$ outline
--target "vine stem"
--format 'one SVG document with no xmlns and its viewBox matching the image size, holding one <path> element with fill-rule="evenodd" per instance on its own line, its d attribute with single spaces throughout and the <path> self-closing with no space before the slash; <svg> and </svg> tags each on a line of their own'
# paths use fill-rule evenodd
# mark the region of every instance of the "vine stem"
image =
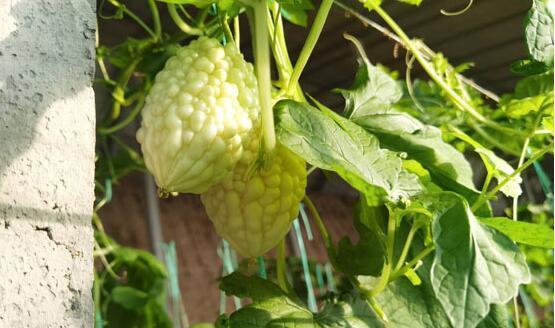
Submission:
<svg viewBox="0 0 555 328">
<path fill-rule="evenodd" d="M 297 83 L 303 70 L 306 65 L 311 54 L 321 33 L 334 0 L 323 0 L 319 8 L 306 40 L 299 56 L 296 62 L 290 79 L 287 88 L 287 94 L 292 95 L 295 93 Z"/>
<path fill-rule="evenodd" d="M 143 107 L 145 98 L 143 94 L 137 102 L 129 114 L 123 120 L 116 124 L 112 126 L 108 127 L 99 127 L 97 130 L 98 133 L 103 134 L 110 134 L 118 131 L 122 129 L 132 123 Z"/>
<path fill-rule="evenodd" d="M 553 150 L 553 142 L 547 146 L 542 149 L 535 154 L 528 160 L 516 169 L 509 175 L 505 179 L 498 183 L 498 185 L 486 194 L 482 199 L 477 201 L 472 207 L 471 209 L 473 212 L 481 206 L 486 201 L 492 197 L 504 186 L 512 179 L 519 174 L 529 166 L 533 164 L 533 163 L 551 150 Z"/>
<path fill-rule="evenodd" d="M 521 151 L 517 167 L 521 166 L 525 160 L 531 138 L 532 138 L 537 127 L 540 123 L 543 115 L 543 107 L 536 116 L 529 136 L 526 138 Z M 513 197 L 512 211 L 513 209 L 513 220 L 518 221 L 518 202 L 519 196 Z"/>
<path fill-rule="evenodd" d="M 323 221 L 319 213 L 314 205 L 310 199 L 305 195 L 302 201 L 305 203 L 312 215 L 315 220 L 323 240 L 324 240 L 324 244 L 327 250 L 332 250 L 333 252 L 334 247 L 330 236 L 328 230 Z M 328 254 L 333 266 L 334 259 Z"/>
<path fill-rule="evenodd" d="M 150 28 L 149 28 L 147 24 L 143 22 L 140 18 L 125 6 L 118 2 L 119 1 L 112 0 L 108 0 L 112 5 L 119 9 L 120 9 L 131 18 L 149 34 L 153 39 L 157 39 L 157 36 L 155 32 Z"/>
<path fill-rule="evenodd" d="M 168 3 L 167 6 L 170 16 L 178 28 L 185 33 L 191 35 L 201 35 L 204 33 L 200 29 L 192 27 L 183 20 L 177 11 L 176 8 L 175 4 Z"/>
<path fill-rule="evenodd" d="M 276 140 L 271 98 L 271 84 L 270 61 L 269 36 L 267 25 L 267 21 L 269 17 L 268 8 L 268 4 L 266 0 L 253 0 L 254 19 L 255 63 L 259 92 L 259 98 L 261 109 L 263 136 L 264 145 L 266 152 L 270 153 L 276 147 Z"/>
<path fill-rule="evenodd" d="M 411 51 L 416 59 L 429 76 L 446 92 L 449 97 L 459 108 L 473 117 L 478 121 L 493 129 L 513 135 L 516 134 L 523 135 L 523 132 L 514 129 L 508 128 L 488 119 L 477 111 L 467 102 L 458 95 L 447 83 L 444 79 L 440 77 L 423 55 L 415 44 L 405 33 L 401 28 L 380 6 L 373 1 L 367 0 L 362 3 L 369 9 L 375 10 L 378 15 L 385 21 L 404 43 L 409 51 Z"/>
<path fill-rule="evenodd" d="M 413 224 L 410 229 L 406 240 L 400 256 L 394 269 L 394 271 L 398 271 L 403 265 L 406 258 L 414 237 L 416 233 L 419 229 L 421 225 Z"/>
<path fill-rule="evenodd" d="M 288 291 L 289 287 L 286 276 L 286 269 L 285 246 L 285 241 L 283 238 L 278 245 L 277 254 L 276 264 L 277 278 L 278 285 L 285 291 Z"/>
<path fill-rule="evenodd" d="M 329 261 L 334 268 L 336 267 L 335 260 L 335 250 L 330 236 L 328 230 L 325 225 L 319 213 L 314 205 L 310 199 L 305 194 L 303 201 L 311 213 L 313 218 L 315 220 L 321 236 L 324 241 L 325 246 L 327 251 Z M 364 296 L 368 303 L 375 312 L 384 322 L 388 322 L 388 318 L 374 298 L 374 294 L 369 290 L 362 286 L 358 280 L 354 276 L 348 275 L 346 276 L 354 286 L 361 291 L 362 295 Z"/>
<path fill-rule="evenodd" d="M 162 35 L 162 31 L 159 13 L 157 6 L 154 0 L 148 0 L 148 2 L 152 15 L 153 22 L 154 26 L 154 32 L 156 36 L 156 40 L 160 42 Z"/>
<path fill-rule="evenodd" d="M 370 26 L 375 29 L 382 33 L 389 38 L 399 44 L 406 49 L 407 47 L 405 43 L 394 33 L 388 29 L 363 15 L 358 12 L 347 5 L 338 0 L 334 0 L 334 4 L 352 15 L 366 25 Z M 457 77 L 463 81 L 464 83 L 473 88 L 487 97 L 495 101 L 495 102 L 499 102 L 499 96 L 491 91 L 484 88 L 473 81 L 458 73 L 457 72 Z M 426 50 L 434 55 L 430 48 Z"/>
<path fill-rule="evenodd" d="M 427 247 L 423 250 L 417 255 L 408 263 L 402 267 L 398 270 L 397 270 L 390 276 L 389 281 L 390 282 L 400 277 L 406 273 L 407 271 L 413 267 L 426 256 L 430 253 L 436 248 L 433 244 Z"/>
</svg>

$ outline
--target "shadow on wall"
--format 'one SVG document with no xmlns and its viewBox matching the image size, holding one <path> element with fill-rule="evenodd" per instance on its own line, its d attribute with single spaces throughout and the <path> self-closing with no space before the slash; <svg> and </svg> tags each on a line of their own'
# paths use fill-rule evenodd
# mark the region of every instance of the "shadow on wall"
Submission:
<svg viewBox="0 0 555 328">
<path fill-rule="evenodd" d="M 78 106 L 67 108 L 75 96 L 91 87 L 94 73 L 94 54 L 95 20 L 86 18 L 94 17 L 95 0 L 64 1 L 40 0 L 13 0 L 0 2 L 0 11 L 3 21 L 0 28 L 0 214 L 7 214 L 13 204 L 2 204 L 2 198 L 11 202 L 15 195 L 23 194 L 35 198 L 43 191 L 30 180 L 49 174 L 48 168 L 65 166 L 64 161 L 69 158 L 80 154 L 67 153 L 67 158 L 60 158 L 59 154 L 64 151 L 54 148 L 77 142 L 80 137 L 71 125 L 71 120 L 66 122 L 68 129 L 60 128 L 60 122 L 56 122 L 57 118 L 68 115 L 76 121 L 84 116 L 73 115 L 63 111 L 71 110 L 75 111 L 84 110 Z M 91 41 L 75 45 L 75 41 L 84 38 Z M 55 184 L 49 178 L 42 187 Z M 33 147 L 33 156 L 24 156 Z M 57 138 L 63 138 L 63 142 L 56 144 Z M 52 149 L 53 156 L 49 156 L 48 149 Z M 68 183 L 61 178 L 60 185 Z M 60 191 L 71 190 L 71 186 Z M 44 156 L 35 156 L 43 152 Z"/>
</svg>

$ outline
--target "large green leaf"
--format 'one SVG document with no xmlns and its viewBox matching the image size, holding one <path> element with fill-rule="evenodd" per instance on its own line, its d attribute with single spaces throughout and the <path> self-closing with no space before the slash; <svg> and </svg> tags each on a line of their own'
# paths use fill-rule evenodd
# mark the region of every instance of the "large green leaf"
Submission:
<svg viewBox="0 0 555 328">
<path fill-rule="evenodd" d="M 363 53 L 361 55 L 362 59 L 353 84 L 349 90 L 339 90 L 345 98 L 346 103 L 345 114 L 355 122 L 377 137 L 382 147 L 407 154 L 408 158 L 416 160 L 422 164 L 430 173 L 434 182 L 445 190 L 452 190 L 465 196 L 470 202 L 474 202 L 479 196 L 472 181 L 472 169 L 462 154 L 449 144 L 443 141 L 441 131 L 434 126 L 426 125 L 409 114 L 392 109 L 393 105 L 401 99 L 403 93 L 398 83 L 394 79 L 381 69 L 370 64 Z M 481 214 L 489 213 L 487 206 L 480 209 Z"/>
<path fill-rule="evenodd" d="M 474 327 L 485 318 L 489 311 L 491 303 L 504 304 L 517 294 L 519 284 L 528 283 L 531 278 L 525 259 L 517 247 L 510 239 L 494 230 L 481 224 L 473 215 L 466 201 L 459 195 L 452 193 L 445 192 L 432 195 L 428 197 L 428 209 L 433 215 L 432 231 L 436 248 L 434 260 L 431 270 L 431 282 L 437 298 L 441 304 L 454 327 Z"/>
<path fill-rule="evenodd" d="M 346 101 L 345 116 L 352 119 L 369 114 L 377 109 L 388 109 L 402 97 L 402 91 L 397 82 L 384 71 L 378 67 L 372 65 L 367 61 L 365 56 L 361 53 L 361 63 L 357 71 L 354 82 L 350 89 L 335 89 L 334 91 L 339 92 L 343 95 Z"/>
<path fill-rule="evenodd" d="M 430 266 L 430 260 L 425 259 L 423 265 L 416 271 L 421 280 L 420 286 L 415 286 L 406 278 L 402 277 L 388 284 L 386 289 L 375 298 L 386 315 L 392 328 L 408 328 L 451 327 L 449 320 L 444 310 L 436 297 L 431 284 L 429 276 Z"/>
<path fill-rule="evenodd" d="M 391 109 L 383 111 L 377 108 L 369 114 L 358 118 L 353 121 L 379 138 L 381 146 L 391 150 L 406 153 L 408 158 L 418 161 L 422 166 L 428 170 L 433 182 L 445 190 L 450 190 L 462 194 L 470 202 L 474 202 L 480 194 L 475 190 L 472 178 L 473 173 L 470 165 L 461 153 L 449 144 L 443 141 L 440 130 L 432 126 L 426 125 L 408 114 Z M 489 213 L 485 208 L 483 213 Z"/>
<path fill-rule="evenodd" d="M 126 286 L 117 286 L 113 288 L 111 293 L 113 301 L 119 304 L 125 308 L 129 310 L 136 311 L 141 311 L 144 306 L 145 306 L 149 299 L 148 294 L 142 291 L 132 287 Z"/>
<path fill-rule="evenodd" d="M 497 217 L 493 218 L 479 218 L 480 222 L 499 231 L 510 238 L 515 242 L 532 246 L 547 248 L 553 248 L 554 246 L 553 230 L 546 225 L 512 220 L 504 217 Z"/>
<path fill-rule="evenodd" d="M 380 328 L 385 326 L 377 317 L 371 309 L 366 301 L 350 295 L 345 295 L 340 301 L 330 302 L 325 305 L 321 312 L 315 314 L 315 319 L 317 323 L 316 327 L 329 328 Z"/>
<path fill-rule="evenodd" d="M 341 239 L 337 247 L 337 252 L 335 261 L 339 269 L 343 272 L 354 276 L 359 275 L 369 275 L 376 276 L 381 272 L 385 259 L 386 247 L 385 243 L 384 222 L 387 218 L 387 212 L 384 207 L 369 207 L 364 198 L 359 201 L 355 208 L 354 224 L 359 236 L 359 240 L 357 244 L 353 244 L 347 236 Z"/>
<path fill-rule="evenodd" d="M 278 286 L 267 280 L 254 276 L 248 276 L 235 272 L 223 278 L 219 287 L 228 294 L 251 299 L 252 303 L 233 313 L 228 317 L 220 317 L 218 321 L 218 327 L 241 328 L 278 328 L 330 328 L 335 327 L 362 328 L 379 327 L 379 322 L 375 315 L 366 303 L 357 298 L 352 297 L 348 299 L 328 303 L 320 313 L 314 314 L 305 307 L 291 300 Z"/>
<path fill-rule="evenodd" d="M 306 308 L 288 298 L 286 294 L 276 285 L 267 280 L 255 276 L 249 277 L 237 272 L 235 272 L 223 278 L 220 284 L 220 289 L 229 295 L 233 295 L 241 298 L 250 298 L 252 303 L 231 314 L 228 318 L 220 318 L 219 324 L 224 327 L 236 328 L 283 327 L 313 327 L 314 322 L 312 313 Z"/>
<path fill-rule="evenodd" d="M 514 94 L 503 96 L 500 103 L 502 110 L 506 113 L 508 117 L 514 118 L 518 118 L 547 109 L 552 109 L 553 105 L 553 71 L 546 73 L 527 77 L 518 82 L 515 88 Z"/>
<path fill-rule="evenodd" d="M 401 158 L 394 152 L 380 148 L 377 138 L 367 132 L 362 128 L 354 123 L 328 110 L 324 113 L 306 104 L 288 100 L 282 100 L 275 105 L 276 125 L 276 131 L 280 142 L 312 165 L 338 173 L 345 180 L 365 195 L 371 205 L 379 204 L 384 198 L 394 201 L 405 199 L 421 191 L 421 187 L 416 176 L 403 170 Z"/>
<path fill-rule="evenodd" d="M 450 322 L 445 310 L 437 298 L 433 289 L 430 272 L 433 260 L 430 256 L 425 258 L 417 271 L 420 281 L 420 285 L 415 286 L 406 278 L 399 278 L 388 284 L 387 288 L 375 298 L 389 320 L 387 327 L 396 328 L 423 328 L 436 327 L 449 328 L 454 327 Z M 507 318 L 503 306 L 492 305 L 489 313 L 485 319 L 477 326 L 480 328 L 508 328 Z M 421 245 L 421 240 L 416 243 Z"/>
<path fill-rule="evenodd" d="M 508 320 L 509 316 L 505 305 L 491 304 L 490 311 L 488 315 L 476 328 L 507 328 L 511 327 Z"/>
<path fill-rule="evenodd" d="M 555 1 L 551 0 L 534 0 L 525 22 L 525 32 L 526 42 L 530 56 L 532 59 L 545 64 L 550 67 L 553 67 L 554 37 L 553 27 L 554 21 Z"/>
<path fill-rule="evenodd" d="M 301 26 L 306 27 L 308 19 L 307 11 L 312 10 L 314 7 L 311 0 L 276 0 L 280 5 L 281 13 L 284 18 L 294 24 Z"/>
</svg>

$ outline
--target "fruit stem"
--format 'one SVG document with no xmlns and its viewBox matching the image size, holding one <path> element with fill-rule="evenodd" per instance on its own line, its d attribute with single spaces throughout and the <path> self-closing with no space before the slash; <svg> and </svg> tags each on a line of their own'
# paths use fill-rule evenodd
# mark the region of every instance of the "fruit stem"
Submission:
<svg viewBox="0 0 555 328">
<path fill-rule="evenodd" d="M 268 11 L 268 5 L 266 0 L 258 0 L 253 2 L 254 18 L 255 64 L 259 91 L 259 98 L 261 109 L 263 136 L 264 147 L 267 153 L 271 152 L 276 146 L 276 139 L 274 127 L 274 121 L 272 108 L 271 93 L 270 55 L 269 38 L 267 27 Z"/>
</svg>

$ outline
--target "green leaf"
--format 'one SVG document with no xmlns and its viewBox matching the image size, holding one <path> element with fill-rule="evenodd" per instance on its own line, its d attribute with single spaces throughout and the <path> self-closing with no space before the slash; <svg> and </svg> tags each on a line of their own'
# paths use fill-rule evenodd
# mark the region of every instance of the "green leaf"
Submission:
<svg viewBox="0 0 555 328">
<path fill-rule="evenodd" d="M 335 261 L 339 269 L 343 272 L 350 275 L 366 275 L 377 276 L 381 272 L 385 259 L 386 247 L 385 243 L 386 237 L 384 231 L 385 220 L 388 214 L 384 207 L 372 207 L 367 204 L 363 197 L 355 207 L 354 224 L 359 236 L 359 242 L 354 245 L 348 237 L 344 237 L 339 241 L 336 252 Z"/>
<path fill-rule="evenodd" d="M 432 231 L 436 248 L 434 260 L 431 270 L 431 282 L 437 298 L 441 303 L 451 322 L 454 327 L 467 327 L 476 325 L 485 318 L 489 311 L 491 303 L 504 304 L 517 294 L 519 285 L 530 282 L 531 277 L 523 255 L 511 240 L 496 231 L 481 224 L 473 215 L 466 201 L 457 194 L 444 192 L 439 194 L 430 195 L 428 209 L 433 215 Z"/>
<path fill-rule="evenodd" d="M 255 276 L 249 277 L 237 272 L 231 274 L 224 277 L 221 282 L 219 288 L 225 292 L 228 296 L 233 295 L 242 298 L 250 298 L 254 302 L 260 302 L 268 299 L 281 297 L 285 295 L 282 289 L 278 286 L 265 279 Z"/>
<path fill-rule="evenodd" d="M 349 328 L 377 328 L 384 327 L 383 323 L 379 320 L 366 301 L 351 295 L 344 295 L 340 301 L 332 302 L 326 304 L 322 311 L 315 315 L 316 327 L 329 328 L 338 328 L 342 327 Z"/>
<path fill-rule="evenodd" d="M 488 172 L 492 172 L 493 176 L 499 183 L 503 181 L 511 175 L 515 170 L 506 161 L 499 157 L 492 151 L 488 149 L 482 148 L 476 148 L 475 151 L 480 155 L 483 160 Z M 522 179 L 520 175 L 516 175 L 509 180 L 500 190 L 504 194 L 509 197 L 518 197 L 522 192 L 520 185 L 522 183 Z"/>
<path fill-rule="evenodd" d="M 290 22 L 299 26 L 306 27 L 308 18 L 307 11 L 314 9 L 314 5 L 312 4 L 311 0 L 276 0 L 280 5 L 281 13 L 283 17 Z"/>
<path fill-rule="evenodd" d="M 376 299 L 385 313 L 389 321 L 388 327 L 397 328 L 407 328 L 452 327 L 446 314 L 436 297 L 430 281 L 429 273 L 431 260 L 425 258 L 417 273 L 421 280 L 421 284 L 417 286 L 413 285 L 408 279 L 404 278 L 397 279 L 387 285 L 386 289 L 379 294 Z"/>
<path fill-rule="evenodd" d="M 480 222 L 499 231 L 517 243 L 546 248 L 554 248 L 554 231 L 546 225 L 517 221 L 502 217 L 496 217 L 494 218 L 479 218 Z"/>
<path fill-rule="evenodd" d="M 511 64 L 511 71 L 516 74 L 525 76 L 539 74 L 543 73 L 549 70 L 548 66 L 541 62 L 536 61 L 528 59 L 519 60 Z"/>
<path fill-rule="evenodd" d="M 514 94 L 503 96 L 500 102 L 500 105 L 503 111 L 511 118 L 518 118 L 547 109 L 552 109 L 553 105 L 553 72 L 547 72 L 547 73 L 526 77 L 517 83 Z"/>
<path fill-rule="evenodd" d="M 362 62 L 357 73 L 352 87 L 348 90 L 339 90 L 346 99 L 346 115 L 378 138 L 382 147 L 407 154 L 409 159 L 418 160 L 430 173 L 434 183 L 446 190 L 454 191 L 464 195 L 470 202 L 474 202 L 479 196 L 472 181 L 472 169 L 462 154 L 442 139 L 441 131 L 434 126 L 426 125 L 408 114 L 392 109 L 393 105 L 399 101 L 402 95 L 402 91 L 399 85 L 394 79 L 381 69 L 370 64 L 361 52 Z M 484 206 L 479 211 L 483 214 L 490 213 L 488 207 Z"/>
<path fill-rule="evenodd" d="M 129 310 L 140 312 L 143 307 L 145 306 L 149 299 L 147 294 L 135 288 L 127 286 L 117 286 L 112 289 L 111 295 L 113 301 L 119 304 L 125 308 Z"/>
<path fill-rule="evenodd" d="M 553 18 L 555 9 L 555 2 L 552 0 L 534 0 L 530 10 L 525 21 L 525 34 L 526 42 L 530 56 L 534 60 L 543 63 L 549 67 L 553 67 L 554 37 L 553 26 L 554 22 Z"/>
<path fill-rule="evenodd" d="M 252 303 L 231 314 L 225 321 L 225 327 L 236 328 L 281 327 L 292 327 L 296 324 L 298 325 L 294 327 L 313 327 L 313 315 L 309 310 L 289 299 L 283 291 L 278 286 L 267 280 L 255 276 L 249 277 L 237 272 L 235 272 L 223 278 L 220 284 L 220 289 L 224 291 L 229 295 L 234 295 L 241 298 L 248 298 L 252 299 Z"/>
<path fill-rule="evenodd" d="M 509 316 L 505 305 L 492 304 L 488 315 L 476 328 L 507 328 L 511 327 L 508 320 Z"/>
<path fill-rule="evenodd" d="M 519 99 L 529 97 L 540 95 L 544 95 L 553 92 L 554 88 L 553 81 L 553 71 L 542 74 L 527 77 L 519 81 L 515 87 L 514 97 Z"/>
<path fill-rule="evenodd" d="M 385 197 L 393 201 L 405 199 L 419 192 L 421 187 L 416 176 L 402 170 L 402 161 L 396 153 L 380 148 L 378 140 L 359 126 L 329 110 L 325 114 L 305 103 L 301 103 L 290 100 L 282 100 L 275 105 L 276 125 L 276 131 L 280 142 L 309 163 L 320 168 L 336 172 L 351 185 L 363 193 L 372 205 L 379 204 Z"/>
<path fill-rule="evenodd" d="M 511 175 L 514 171 L 511 165 L 506 162 L 505 160 L 499 157 L 492 151 L 486 148 L 469 136 L 462 133 L 457 133 L 457 137 L 461 139 L 474 147 L 474 149 L 480 156 L 489 174 L 499 182 L 503 181 Z M 520 185 L 522 182 L 520 175 L 515 175 L 499 190 L 508 197 L 518 197 L 522 192 Z"/>
<path fill-rule="evenodd" d="M 354 120 L 358 124 L 377 137 L 380 141 L 381 146 L 391 150 L 405 153 L 409 159 L 416 160 L 429 172 L 433 182 L 445 190 L 450 190 L 464 195 L 470 202 L 474 202 L 479 196 L 479 192 L 475 190 L 472 179 L 473 173 L 469 163 L 462 154 L 449 144 L 443 141 L 441 131 L 433 126 L 425 125 L 418 120 L 408 114 L 391 109 L 384 111 L 376 110 Z M 484 209 L 485 213 L 490 213 Z"/>
<path fill-rule="evenodd" d="M 348 89 L 335 89 L 334 92 L 339 92 L 344 96 L 346 103 L 345 112 L 345 116 L 352 119 L 367 115 L 378 110 L 386 110 L 390 108 L 392 104 L 397 102 L 402 97 L 402 91 L 397 82 L 384 71 L 378 67 L 370 64 L 366 59 L 364 54 L 360 54 L 362 59 L 356 74 L 354 84 Z"/>
<path fill-rule="evenodd" d="M 304 307 L 291 300 L 278 286 L 267 280 L 254 276 L 247 276 L 235 272 L 223 278 L 219 287 L 227 293 L 243 298 L 252 298 L 252 303 L 234 312 L 228 317 L 219 317 L 217 327 L 240 328 L 278 328 L 332 328 L 344 327 L 359 328 L 382 327 L 375 315 L 366 303 L 359 298 L 353 296 L 326 304 L 320 313 L 314 314 Z"/>
</svg>

